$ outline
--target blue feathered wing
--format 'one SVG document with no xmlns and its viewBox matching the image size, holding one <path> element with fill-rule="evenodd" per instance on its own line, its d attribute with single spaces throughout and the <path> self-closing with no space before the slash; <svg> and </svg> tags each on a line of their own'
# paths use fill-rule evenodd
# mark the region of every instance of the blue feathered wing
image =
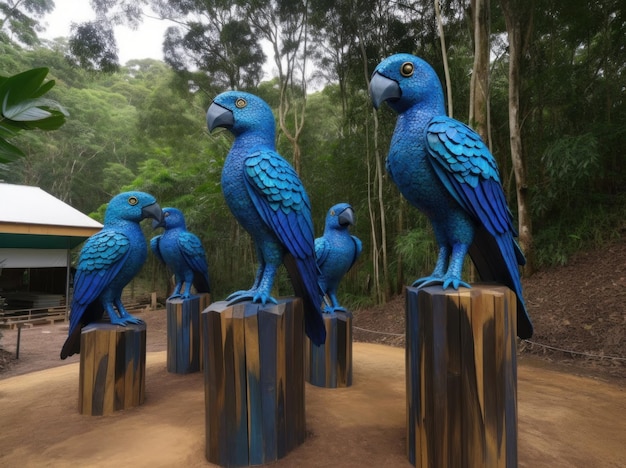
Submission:
<svg viewBox="0 0 626 468">
<path fill-rule="evenodd" d="M 331 244 L 323 237 L 319 237 L 321 238 L 316 238 L 314 243 L 316 260 L 317 260 L 318 267 L 322 270 L 324 265 L 328 258 L 331 250 Z M 319 279 L 320 286 L 323 290 L 327 289 L 326 279 L 324 274 L 320 274 Z"/>
<path fill-rule="evenodd" d="M 532 328 L 522 296 L 522 290 L 518 267 L 525 264 L 525 258 L 514 238 L 517 234 L 512 222 L 512 215 L 509 209 L 502 189 L 500 177 L 495 160 L 477 133 L 462 123 L 445 116 L 435 116 L 428 124 L 425 131 L 427 146 L 436 173 L 443 184 L 465 211 L 475 219 L 477 227 L 474 242 L 470 248 L 469 252 L 482 280 L 502 282 L 515 291 L 518 298 L 518 333 L 520 337 L 532 336 Z"/>
<path fill-rule="evenodd" d="M 180 251 L 187 264 L 194 273 L 194 284 L 199 292 L 210 292 L 208 272 L 208 265 L 204 249 L 198 237 L 188 231 L 184 231 L 179 234 L 177 241 Z"/>
<path fill-rule="evenodd" d="M 98 233 L 89 238 L 81 251 L 80 258 L 74 278 L 74 288 L 69 332 L 70 336 L 83 320 L 83 316 L 88 308 L 98 297 L 117 275 L 127 259 L 130 249 L 130 240 L 123 233 L 107 230 Z"/>
<path fill-rule="evenodd" d="M 314 342 L 324 342 L 325 330 L 320 311 L 321 297 L 318 282 L 318 273 L 314 249 L 314 232 L 312 223 L 310 201 L 293 167 L 271 148 L 257 148 L 250 153 L 245 162 L 245 178 L 247 190 L 259 214 L 288 252 L 285 263 L 297 294 L 305 300 L 305 308 L 309 307 L 309 312 L 305 314 L 307 333 Z M 292 261 L 297 270 L 293 272 Z"/>
<path fill-rule="evenodd" d="M 151 250 L 153 253 L 157 258 L 160 263 L 165 264 L 165 260 L 162 256 L 160 248 L 160 243 L 162 236 L 163 235 L 157 235 L 150 240 L 150 246 Z"/>
</svg>

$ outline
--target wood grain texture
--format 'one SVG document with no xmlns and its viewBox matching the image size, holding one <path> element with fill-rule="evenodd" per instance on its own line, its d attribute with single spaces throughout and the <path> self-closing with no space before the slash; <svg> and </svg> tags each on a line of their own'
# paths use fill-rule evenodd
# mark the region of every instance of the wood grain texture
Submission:
<svg viewBox="0 0 626 468">
<path fill-rule="evenodd" d="M 407 455 L 409 462 L 418 467 L 517 467 L 517 419 L 516 298 L 513 292 L 504 286 L 480 284 L 458 290 L 443 290 L 439 287 L 429 287 L 422 289 L 406 288 L 406 372 L 407 400 Z"/>
<path fill-rule="evenodd" d="M 107 415 L 119 410 L 127 409 L 143 404 L 145 393 L 146 324 L 132 324 L 125 327 L 113 325 L 109 323 L 93 323 L 82 329 L 81 336 L 78 409 L 81 414 L 92 415 Z"/>
<path fill-rule="evenodd" d="M 263 305 L 244 302 L 230 306 L 225 302 L 216 302 L 205 309 L 200 316 L 203 342 L 206 419 L 206 457 L 209 462 L 222 466 L 246 466 L 270 463 L 281 458 L 303 442 L 306 435 L 304 395 L 304 318 L 301 299 L 296 298 L 281 299 L 277 305 Z"/>
<path fill-rule="evenodd" d="M 206 293 L 184 298 L 167 299 L 166 303 L 167 333 L 167 368 L 168 372 L 179 374 L 185 374 L 199 371 L 203 369 L 202 338 L 200 327 L 200 314 L 209 304 L 211 294 Z"/>
<path fill-rule="evenodd" d="M 326 340 L 324 345 L 316 346 L 307 337 L 305 346 L 306 356 L 305 378 L 307 382 L 320 387 L 331 388 L 348 387 L 352 385 L 352 314 L 348 312 L 323 313 L 323 318 L 326 330 Z"/>
</svg>

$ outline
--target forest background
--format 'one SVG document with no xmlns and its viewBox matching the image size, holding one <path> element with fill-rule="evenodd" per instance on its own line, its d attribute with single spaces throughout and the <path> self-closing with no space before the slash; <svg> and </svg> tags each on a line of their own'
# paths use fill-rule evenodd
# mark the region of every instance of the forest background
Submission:
<svg viewBox="0 0 626 468">
<path fill-rule="evenodd" d="M 220 191 L 221 168 L 233 138 L 224 132 L 207 133 L 204 114 L 214 96 L 227 89 L 242 89 L 261 96 L 274 108 L 278 127 L 277 148 L 300 174 L 312 202 L 316 235 L 321 236 L 326 211 L 337 202 L 351 202 L 358 219 L 351 232 L 362 240 L 365 249 L 359 261 L 343 281 L 339 294 L 347 307 L 385 303 L 416 278 L 432 271 L 437 251 L 428 221 L 404 201 L 384 171 L 384 160 L 396 118 L 387 105 L 375 112 L 367 95 L 369 77 L 379 61 L 396 52 L 410 52 L 433 64 L 446 91 L 448 114 L 477 128 L 497 159 L 507 199 L 519 226 L 520 240 L 528 260 L 524 275 L 547 266 L 565 264 L 576 251 L 603 245 L 626 231 L 626 105 L 625 101 L 626 33 L 625 5 L 619 1 L 552 0 L 541 2 L 520 0 L 384 1 L 276 0 L 237 1 L 91 0 L 98 21 L 75 26 L 72 37 L 46 41 L 37 36 L 42 17 L 55 6 L 52 0 L 0 1 L 0 76 L 45 66 L 56 83 L 47 95 L 69 111 L 64 126 L 52 132 L 24 132 L 10 140 L 26 155 L 0 167 L 0 178 L 7 182 L 38 186 L 80 210 L 102 220 L 106 203 L 119 192 L 132 189 L 153 193 L 162 207 L 175 206 L 185 213 L 189 230 L 199 236 L 207 252 L 215 299 L 249 286 L 255 274 L 254 246 L 230 214 Z M 163 40 L 165 62 L 149 59 L 118 64 L 113 25 L 139 23 L 146 8 L 178 25 L 168 29 Z M 155 291 L 167 295 L 169 273 L 151 256 L 132 287 L 137 293 Z M 276 295 L 292 294 L 285 274 L 276 281 Z M 262 70 L 267 61 L 273 62 L 274 77 L 264 77 Z M 146 238 L 158 234 L 145 222 Z"/>
</svg>

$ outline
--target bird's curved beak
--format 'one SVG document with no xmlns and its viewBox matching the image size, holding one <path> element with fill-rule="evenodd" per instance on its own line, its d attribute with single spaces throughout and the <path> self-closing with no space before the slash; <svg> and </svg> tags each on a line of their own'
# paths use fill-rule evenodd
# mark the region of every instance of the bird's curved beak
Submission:
<svg viewBox="0 0 626 468">
<path fill-rule="evenodd" d="M 152 229 L 154 230 L 158 228 L 165 228 L 165 217 L 161 217 L 163 218 L 161 220 L 155 219 L 152 222 Z"/>
<path fill-rule="evenodd" d="M 220 105 L 213 102 L 208 109 L 206 118 L 207 122 L 207 126 L 210 132 L 219 127 L 223 127 L 229 129 L 234 125 L 234 117 L 232 111 L 223 107 Z"/>
<path fill-rule="evenodd" d="M 161 208 L 156 202 L 152 204 L 142 208 L 142 216 L 145 220 L 145 218 L 151 218 L 155 220 L 155 222 L 160 223 L 164 222 L 164 216 Z M 154 222 L 153 225 L 154 228 Z"/>
<path fill-rule="evenodd" d="M 349 207 L 339 214 L 338 219 L 339 224 L 342 226 L 354 225 L 355 223 L 355 217 L 353 209 Z"/>
<path fill-rule="evenodd" d="M 383 102 L 390 99 L 395 100 L 400 98 L 402 94 L 399 84 L 394 80 L 386 77 L 375 71 L 370 82 L 370 87 L 369 91 L 372 102 L 375 109 L 378 109 Z"/>
</svg>

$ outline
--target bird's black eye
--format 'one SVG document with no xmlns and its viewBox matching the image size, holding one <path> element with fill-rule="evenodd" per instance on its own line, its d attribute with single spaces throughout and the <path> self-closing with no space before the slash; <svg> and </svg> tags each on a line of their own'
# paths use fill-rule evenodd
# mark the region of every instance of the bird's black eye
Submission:
<svg viewBox="0 0 626 468">
<path fill-rule="evenodd" d="M 170 215 L 170 213 L 168 212 L 164 212 L 164 217 L 169 217 Z"/>
<path fill-rule="evenodd" d="M 333 216 L 335 215 L 335 211 L 333 210 L 331 210 L 331 214 L 330 212 L 331 216 Z"/>
<path fill-rule="evenodd" d="M 138 204 L 138 198 L 134 196 L 130 196 L 128 200 L 128 203 L 132 206 L 134 206 Z"/>
<path fill-rule="evenodd" d="M 235 106 L 240 109 L 246 107 L 247 103 L 247 101 L 246 100 L 242 98 L 238 98 L 235 103 Z"/>
<path fill-rule="evenodd" d="M 401 75 L 405 77 L 409 77 L 413 75 L 414 70 L 414 66 L 413 63 L 409 62 L 404 62 L 401 67 L 400 71 Z"/>
</svg>

